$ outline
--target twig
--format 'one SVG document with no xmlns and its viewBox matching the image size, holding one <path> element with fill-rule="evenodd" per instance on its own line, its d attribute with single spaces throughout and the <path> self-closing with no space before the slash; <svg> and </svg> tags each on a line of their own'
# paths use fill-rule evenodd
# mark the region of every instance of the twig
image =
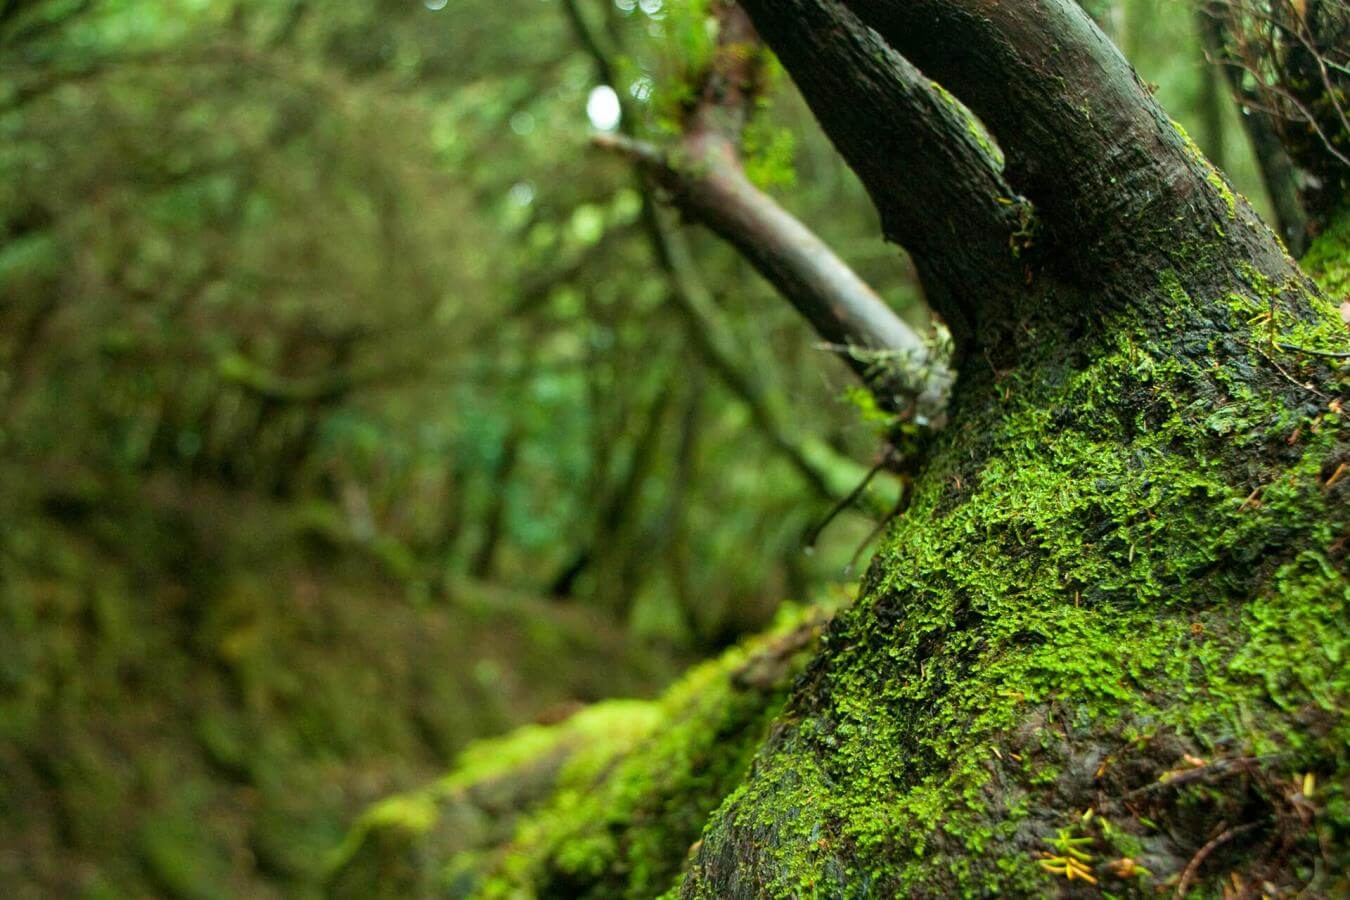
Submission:
<svg viewBox="0 0 1350 900">
<path fill-rule="evenodd" d="M 1325 400 L 1331 400 L 1330 396 L 1325 394 L 1308 384 L 1298 381 L 1271 356 L 1259 347 L 1250 343 L 1242 341 L 1244 345 L 1255 351 L 1274 367 L 1289 383 L 1318 397 Z"/>
<path fill-rule="evenodd" d="M 1276 346 L 1282 350 L 1335 359 L 1350 359 L 1350 352 L 1344 352 L 1324 351 L 1310 348 L 1306 348 L 1290 344 L 1277 342 Z"/>
<path fill-rule="evenodd" d="M 1208 857 L 1220 846 L 1234 839 L 1259 827 L 1262 823 L 1257 822 L 1226 830 L 1200 848 L 1185 869 L 1173 896 L 1179 900 L 1184 897 L 1199 868 Z"/>
<path fill-rule="evenodd" d="M 1199 766 L 1130 791 L 1123 796 L 1122 800 L 1149 793 L 1166 788 L 1173 788 L 1211 776 L 1223 777 L 1235 773 L 1245 773 L 1253 771 L 1258 764 L 1278 760 L 1287 754 L 1272 754 L 1263 756 L 1240 757 L 1217 760 L 1207 765 Z"/>
<path fill-rule="evenodd" d="M 872 467 L 858 485 L 846 496 L 835 504 L 820 523 L 809 532 L 804 541 L 804 548 L 809 551 L 813 550 L 822 532 L 845 510 L 851 506 L 859 499 L 875 477 L 885 468 L 889 457 L 883 456 L 881 460 Z"/>
<path fill-rule="evenodd" d="M 855 551 L 846 570 L 846 575 L 851 576 L 856 569 L 858 561 L 864 551 L 878 536 L 889 523 L 902 515 L 907 510 L 910 493 L 910 485 L 907 477 L 902 482 L 901 494 L 890 514 L 878 522 L 858 546 Z"/>
</svg>

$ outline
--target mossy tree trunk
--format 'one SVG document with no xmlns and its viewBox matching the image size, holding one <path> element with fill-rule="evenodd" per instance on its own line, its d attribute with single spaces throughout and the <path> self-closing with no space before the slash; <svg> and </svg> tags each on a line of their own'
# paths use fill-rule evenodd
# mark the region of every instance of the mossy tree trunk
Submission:
<svg viewBox="0 0 1350 900">
<path fill-rule="evenodd" d="M 1346 689 L 1350 449 L 1340 398 L 1345 392 L 1346 324 L 1263 223 L 1161 110 L 1115 49 L 1072 0 L 744 0 L 743 5 L 876 201 L 887 234 L 912 253 L 932 303 L 953 326 L 960 372 L 948 421 L 920 463 L 908 512 L 893 526 L 856 602 L 834 619 L 785 699 L 771 689 L 756 696 L 783 707 L 770 717 L 725 714 L 745 693 L 711 692 L 704 722 L 737 722 L 725 759 L 698 742 L 710 779 L 662 777 L 688 727 L 629 749 L 615 807 L 643 812 L 577 819 L 564 794 L 538 807 L 505 850 L 460 887 L 483 893 L 651 896 L 658 888 L 687 897 L 1156 895 L 1344 891 L 1350 816 Z M 1344 285 L 1346 219 L 1314 251 L 1330 282 Z M 717 807 L 704 822 L 689 812 Z"/>
<path fill-rule="evenodd" d="M 682 887 L 685 896 L 1033 894 L 1086 887 L 1117 893 L 1218 883 L 1327 887 L 1344 863 L 1345 698 L 1347 493 L 1340 361 L 1304 351 L 1345 348 L 1345 326 L 1247 205 L 1166 116 L 1116 51 L 1073 2 L 747 0 L 744 4 L 871 191 L 885 222 L 938 284 L 928 292 L 963 341 L 952 421 L 929 454 L 910 508 L 870 571 L 860 600 L 840 617 L 738 791 L 712 819 Z M 964 168 L 898 165 L 884 128 L 865 130 L 865 120 L 926 124 L 944 89 L 976 113 L 1007 156 L 998 195 L 984 195 L 983 209 L 1030 207 L 1004 236 L 986 230 L 980 255 L 964 255 L 967 211 L 981 202 Z M 1020 277 L 981 291 L 965 289 L 967 267 L 999 243 Z M 934 176 L 964 203 L 950 214 L 925 196 Z M 933 133 L 944 148 L 961 147 L 961 135 Z"/>
</svg>

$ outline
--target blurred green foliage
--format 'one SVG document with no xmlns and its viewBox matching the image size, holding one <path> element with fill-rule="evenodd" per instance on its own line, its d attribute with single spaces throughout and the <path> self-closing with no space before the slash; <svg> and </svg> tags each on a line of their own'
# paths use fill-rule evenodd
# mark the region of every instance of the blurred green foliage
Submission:
<svg viewBox="0 0 1350 900">
<path fill-rule="evenodd" d="M 829 507 L 696 349 L 641 227 L 642 199 L 624 162 L 591 152 L 585 111 L 596 77 L 557 0 L 290 0 L 12 0 L 0 3 L 0 616 L 0 880 L 7 896 L 212 896 L 310 893 L 349 816 L 372 798 L 423 781 L 471 739 L 605 695 L 651 693 L 688 657 L 709 653 L 766 624 L 783 598 L 807 599 L 848 578 L 846 565 L 873 522 L 854 512 L 834 524 L 811 556 L 800 543 Z M 783 428 L 812 451 L 840 497 L 877 450 L 875 431 L 849 400 L 850 377 L 746 265 L 708 235 L 690 231 L 695 260 L 744 373 L 788 414 Z M 747 135 L 751 171 L 917 325 L 926 319 L 908 265 L 876 236 L 875 213 L 782 77 Z M 1129 0 L 1104 10 L 1121 42 L 1173 112 L 1252 195 L 1257 181 L 1227 96 L 1214 94 L 1187 3 Z M 645 132 L 662 133 L 712 43 L 700 2 L 598 0 L 584 7 L 622 54 L 620 93 Z"/>
</svg>

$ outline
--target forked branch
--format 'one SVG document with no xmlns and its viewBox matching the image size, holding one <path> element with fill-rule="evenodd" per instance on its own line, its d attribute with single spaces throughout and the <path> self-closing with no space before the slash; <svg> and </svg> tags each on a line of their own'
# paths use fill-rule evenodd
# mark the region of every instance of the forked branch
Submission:
<svg viewBox="0 0 1350 900">
<path fill-rule="evenodd" d="M 660 148 L 625 134 L 601 134 L 594 139 L 599 146 L 626 155 L 651 177 L 686 218 L 706 226 L 729 243 L 796 308 L 828 346 L 846 348 L 842 356 L 884 408 L 905 415 L 918 424 L 929 426 L 941 418 L 953 376 L 929 343 L 902 320 L 871 287 L 808 228 L 749 180 L 739 155 L 740 136 L 762 88 L 764 54 L 753 25 L 740 7 L 724 1 L 714 7 L 718 30 L 718 45 L 684 113 L 683 133 L 671 148 Z"/>
</svg>

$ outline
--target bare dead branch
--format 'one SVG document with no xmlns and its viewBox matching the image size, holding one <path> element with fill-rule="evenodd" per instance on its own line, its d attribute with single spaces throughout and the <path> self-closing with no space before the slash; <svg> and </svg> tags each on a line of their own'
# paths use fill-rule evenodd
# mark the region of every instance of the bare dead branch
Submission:
<svg viewBox="0 0 1350 900">
<path fill-rule="evenodd" d="M 902 321 L 868 285 L 822 241 L 746 177 L 729 140 L 706 133 L 683 143 L 680 162 L 649 144 L 618 136 L 598 136 L 597 144 L 625 154 L 643 166 L 666 189 L 675 205 L 688 217 L 705 225 L 733 246 L 810 322 L 815 331 L 830 344 L 887 354 L 886 364 L 880 365 L 865 352 L 841 355 L 887 410 L 911 412 L 918 423 L 928 425 L 941 418 L 953 376 L 922 337 Z"/>
</svg>

